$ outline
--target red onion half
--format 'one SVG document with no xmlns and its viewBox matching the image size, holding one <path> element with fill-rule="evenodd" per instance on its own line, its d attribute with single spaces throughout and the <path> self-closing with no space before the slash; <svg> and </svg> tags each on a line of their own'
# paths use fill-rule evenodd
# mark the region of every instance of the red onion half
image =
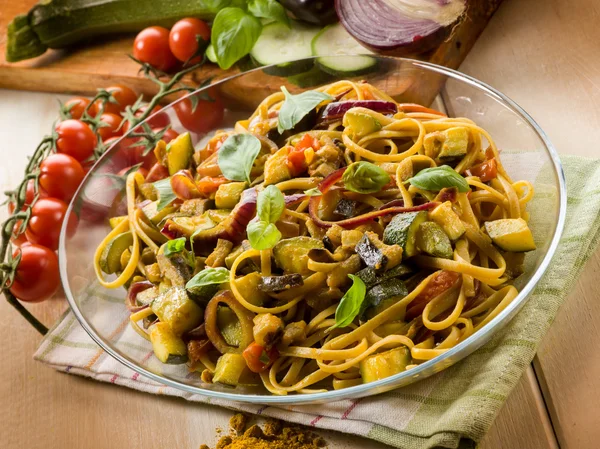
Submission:
<svg viewBox="0 0 600 449">
<path fill-rule="evenodd" d="M 402 55 L 430 50 L 443 41 L 451 31 L 452 27 L 464 13 L 466 9 L 466 0 L 335 0 L 336 11 L 342 24 L 351 35 L 365 46 L 379 53 L 394 55 Z"/>
</svg>

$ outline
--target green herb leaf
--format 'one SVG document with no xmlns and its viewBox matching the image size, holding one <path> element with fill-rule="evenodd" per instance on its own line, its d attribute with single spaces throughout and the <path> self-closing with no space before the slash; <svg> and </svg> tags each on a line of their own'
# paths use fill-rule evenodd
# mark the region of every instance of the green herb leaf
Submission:
<svg viewBox="0 0 600 449">
<path fill-rule="evenodd" d="M 275 0 L 248 0 L 248 9 L 250 13 L 259 18 L 269 19 L 278 22 L 285 24 L 289 29 L 290 25 L 290 22 L 283 6 Z"/>
<path fill-rule="evenodd" d="M 222 267 L 216 268 L 206 268 L 199 272 L 192 278 L 186 283 L 186 289 L 191 291 L 193 293 L 195 289 L 197 289 L 204 286 L 211 285 L 221 284 L 229 281 L 230 272 L 226 268 Z"/>
<path fill-rule="evenodd" d="M 316 91 L 307 91 L 297 95 L 291 95 L 283 85 L 281 88 L 285 96 L 285 100 L 280 110 L 278 118 L 278 129 L 279 133 L 292 129 L 310 112 L 318 106 L 322 101 L 335 99 L 330 95 Z"/>
<path fill-rule="evenodd" d="M 247 227 L 247 233 L 249 241 L 253 249 L 262 250 L 269 249 L 275 246 L 281 238 L 281 234 L 275 225 L 275 224 L 260 220 L 252 220 Z"/>
<path fill-rule="evenodd" d="M 223 175 L 228 179 L 234 181 L 244 181 L 251 182 L 250 173 L 255 160 L 259 153 L 261 148 L 261 142 L 254 136 L 250 134 L 238 134 L 228 137 L 221 147 L 218 152 L 218 164 Z"/>
<path fill-rule="evenodd" d="M 414 176 L 408 179 L 411 185 L 423 190 L 434 191 L 439 191 L 444 188 L 456 187 L 459 192 L 469 192 L 470 188 L 465 178 L 450 167 L 446 165 L 442 165 L 442 166 L 423 169 Z"/>
<path fill-rule="evenodd" d="M 285 208 L 285 199 L 283 194 L 275 185 L 270 185 L 259 193 L 257 199 L 257 215 L 260 220 L 269 223 L 274 223 L 278 221 L 282 214 Z"/>
<path fill-rule="evenodd" d="M 365 161 L 361 161 L 350 164 L 344 172 L 342 179 L 346 188 L 347 189 L 357 193 L 366 194 L 379 192 L 385 185 L 389 183 L 391 179 L 388 173 L 377 165 Z"/>
<path fill-rule="evenodd" d="M 219 11 L 214 20 L 212 28 L 211 37 L 218 63 L 221 69 L 228 69 L 236 62 L 249 53 L 260 36 L 262 29 L 262 25 L 259 19 L 237 7 L 228 7 Z"/>
<path fill-rule="evenodd" d="M 159 201 L 157 207 L 157 211 L 161 211 L 163 209 L 176 199 L 176 195 L 173 192 L 170 181 L 170 177 L 162 180 L 154 182 L 153 185 L 157 192 L 159 197 Z"/>
<path fill-rule="evenodd" d="M 186 240 L 185 236 L 180 238 L 174 239 L 167 242 L 164 248 L 164 256 L 170 257 L 175 254 L 182 252 L 185 248 Z"/>
<path fill-rule="evenodd" d="M 264 350 L 263 350 L 259 358 L 260 362 L 264 365 L 269 365 L 271 361 L 266 351 Z"/>
<path fill-rule="evenodd" d="M 313 188 L 305 191 L 304 190 L 304 194 L 310 197 L 315 196 L 321 196 L 322 194 L 322 192 L 316 187 Z"/>
<path fill-rule="evenodd" d="M 341 328 L 345 327 L 352 323 L 355 317 L 359 314 L 362 303 L 364 300 L 366 292 L 366 287 L 363 281 L 357 276 L 351 274 L 347 275 L 352 279 L 353 283 L 349 290 L 343 296 L 336 310 L 335 317 L 336 323 L 329 329 Z"/>
</svg>

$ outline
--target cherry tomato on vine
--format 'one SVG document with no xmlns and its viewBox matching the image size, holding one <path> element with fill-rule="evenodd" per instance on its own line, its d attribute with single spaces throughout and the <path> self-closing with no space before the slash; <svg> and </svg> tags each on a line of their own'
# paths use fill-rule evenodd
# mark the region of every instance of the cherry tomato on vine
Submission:
<svg viewBox="0 0 600 449">
<path fill-rule="evenodd" d="M 22 246 L 28 242 L 24 233 L 14 237 L 21 225 L 22 221 L 18 219 L 15 223 L 13 227 L 13 236 L 11 237 L 11 241 L 14 245 L 18 246 Z M 9 215 L 13 214 L 16 205 L 12 202 L 8 202 L 8 209 Z"/>
<path fill-rule="evenodd" d="M 61 227 L 67 211 L 67 204 L 61 200 L 54 198 L 45 198 L 37 201 L 32 208 L 31 215 L 26 232 L 27 240 L 32 243 L 44 246 L 54 251 L 58 249 L 58 245 Z M 72 214 L 69 218 L 69 233 L 74 232 L 77 222 L 76 216 Z"/>
<path fill-rule="evenodd" d="M 209 26 L 204 22 L 196 18 L 186 18 L 179 21 L 173 25 L 169 35 L 169 46 L 172 53 L 179 61 L 183 62 L 187 61 L 198 52 L 199 47 L 197 37 L 199 36 L 206 41 L 210 40 L 211 31 Z M 189 61 L 189 64 L 196 64 L 202 60 L 202 56 L 198 56 Z"/>
<path fill-rule="evenodd" d="M 78 161 L 82 162 L 92 156 L 95 147 L 97 143 L 97 138 L 91 128 L 80 120 L 69 119 L 62 122 L 57 125 L 56 130 L 58 137 L 56 144 L 59 153 L 63 153 L 73 157 Z"/>
<path fill-rule="evenodd" d="M 122 121 L 122 117 L 116 114 L 112 113 L 104 113 L 100 116 L 100 120 L 109 126 L 103 126 L 97 129 L 97 133 L 99 134 L 103 141 L 105 141 L 110 138 L 122 136 L 124 130 L 120 126 Z"/>
<path fill-rule="evenodd" d="M 219 126 L 223 119 L 224 115 L 224 107 L 222 102 L 216 94 L 210 93 L 214 101 L 199 99 L 194 110 L 192 104 L 189 98 L 178 102 L 174 105 L 177 116 L 184 127 L 190 131 L 197 133 L 205 133 Z"/>
<path fill-rule="evenodd" d="M 40 164 L 40 175 L 39 182 L 41 186 L 49 196 L 68 202 L 72 198 L 84 177 L 85 173 L 80 163 L 72 157 L 65 154 L 56 153 L 49 156 Z"/>
<path fill-rule="evenodd" d="M 169 30 L 159 26 L 152 26 L 141 31 L 135 38 L 133 49 L 133 56 L 140 61 L 147 63 L 160 70 L 166 72 L 175 67 L 177 60 L 169 48 Z"/>
<path fill-rule="evenodd" d="M 82 116 L 85 109 L 91 102 L 89 99 L 82 97 L 74 97 L 67 101 L 64 105 L 69 111 L 69 113 L 72 119 L 81 119 Z M 89 108 L 88 113 L 90 116 L 94 117 L 97 111 L 95 104 Z"/>
<path fill-rule="evenodd" d="M 125 110 L 126 106 L 131 106 L 137 101 L 137 93 L 132 89 L 126 86 L 119 84 L 107 87 L 105 90 L 111 93 L 112 97 L 116 100 L 117 103 L 106 101 L 104 104 L 104 113 L 110 113 L 118 115 Z M 102 100 L 96 100 L 94 104 L 96 112 L 100 110 Z"/>
<path fill-rule="evenodd" d="M 55 253 L 46 247 L 35 244 L 29 244 L 23 246 L 14 253 L 15 258 L 20 250 L 21 255 L 21 259 L 16 271 L 14 281 L 9 291 L 17 298 L 22 301 L 29 302 L 39 302 L 49 298 L 55 293 L 60 284 L 60 280 L 57 257 Z"/>
<path fill-rule="evenodd" d="M 149 115 L 157 114 L 154 117 L 150 118 L 147 122 L 149 126 L 153 129 L 157 129 L 159 130 L 164 128 L 170 124 L 170 119 L 166 113 L 157 113 L 163 108 L 157 105 L 153 107 Z M 142 106 L 135 114 L 136 117 L 140 117 L 146 110 L 148 106 Z M 126 122 L 123 127 L 123 133 L 127 133 L 130 128 L 130 123 Z M 140 125 L 135 128 L 135 132 L 144 132 Z"/>
</svg>

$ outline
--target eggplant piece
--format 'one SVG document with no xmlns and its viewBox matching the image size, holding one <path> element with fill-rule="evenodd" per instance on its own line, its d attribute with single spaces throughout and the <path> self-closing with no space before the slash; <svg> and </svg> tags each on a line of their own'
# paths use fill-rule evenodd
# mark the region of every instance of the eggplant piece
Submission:
<svg viewBox="0 0 600 449">
<path fill-rule="evenodd" d="M 385 280 L 368 290 L 362 303 L 360 312 L 361 320 L 369 319 L 373 317 L 394 304 L 408 294 L 408 290 L 403 281 L 397 278 Z"/>
<path fill-rule="evenodd" d="M 385 269 L 389 259 L 383 253 L 369 238 L 366 233 L 356 246 L 355 250 L 362 260 L 368 267 L 372 267 L 377 272 L 383 272 Z"/>
<path fill-rule="evenodd" d="M 334 0 L 280 0 L 280 3 L 287 9 L 294 14 L 297 19 L 319 25 L 326 25 L 336 21 L 337 17 L 335 9 Z"/>
<path fill-rule="evenodd" d="M 262 277 L 258 286 L 259 290 L 266 292 L 277 292 L 290 289 L 296 287 L 303 286 L 303 279 L 301 274 L 295 273 L 291 274 L 279 276 L 262 276 Z"/>
<path fill-rule="evenodd" d="M 295 127 L 289 130 L 284 131 L 283 133 L 279 133 L 277 127 L 270 130 L 267 135 L 267 138 L 274 142 L 279 147 L 283 146 L 288 138 L 296 134 L 314 129 L 317 124 L 317 119 L 318 115 L 316 109 L 313 109 L 312 111 L 305 115 Z"/>
<path fill-rule="evenodd" d="M 359 271 L 357 275 L 365 284 L 368 289 L 385 281 L 395 278 L 406 278 L 413 274 L 415 271 L 409 264 L 400 264 L 399 265 L 380 274 L 372 267 L 367 267 Z"/>
<path fill-rule="evenodd" d="M 358 204 L 356 201 L 344 198 L 342 198 L 338 203 L 334 211 L 334 214 L 338 215 L 345 218 L 350 218 L 356 215 L 357 206 Z"/>
<path fill-rule="evenodd" d="M 170 280 L 172 285 L 176 287 L 184 287 L 191 278 L 193 274 L 194 267 L 190 266 L 190 259 L 191 254 L 185 249 L 178 253 L 172 254 L 169 256 L 164 255 L 164 245 L 162 246 L 157 255 L 157 261 L 161 274 L 166 278 Z"/>
</svg>

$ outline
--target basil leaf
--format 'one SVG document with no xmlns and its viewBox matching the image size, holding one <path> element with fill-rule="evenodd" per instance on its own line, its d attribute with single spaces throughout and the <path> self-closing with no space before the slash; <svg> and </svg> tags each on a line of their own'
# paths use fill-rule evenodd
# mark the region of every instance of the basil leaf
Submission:
<svg viewBox="0 0 600 449">
<path fill-rule="evenodd" d="M 349 290 L 343 296 L 336 310 L 335 317 L 336 323 L 329 329 L 341 328 L 345 327 L 352 323 L 354 319 L 359 313 L 366 294 L 366 287 L 364 282 L 357 276 L 351 274 L 347 275 L 352 279 L 353 283 Z"/>
<path fill-rule="evenodd" d="M 221 284 L 229 281 L 230 273 L 226 268 L 222 267 L 216 268 L 206 268 L 199 272 L 186 283 L 186 289 L 192 291 L 201 287 L 209 285 Z"/>
<path fill-rule="evenodd" d="M 228 7 L 219 11 L 214 20 L 211 33 L 211 41 L 214 48 L 218 63 L 221 69 L 228 69 L 236 62 L 249 53 L 260 36 L 262 29 L 262 25 L 259 19 L 237 7 Z"/>
<path fill-rule="evenodd" d="M 443 166 L 429 168 L 421 170 L 414 176 L 408 179 L 411 185 L 423 190 L 434 191 L 439 191 L 444 188 L 456 187 L 459 192 L 469 192 L 470 188 L 465 178 L 450 167 L 446 165 L 442 165 Z"/>
<path fill-rule="evenodd" d="M 257 199 L 257 215 L 260 221 L 264 221 L 268 223 L 274 223 L 278 221 L 282 214 L 285 208 L 285 199 L 283 194 L 275 185 L 270 185 L 259 193 Z"/>
<path fill-rule="evenodd" d="M 316 187 L 313 188 L 305 191 L 304 190 L 304 194 L 310 197 L 315 196 L 321 196 L 322 194 L 322 192 Z"/>
<path fill-rule="evenodd" d="M 248 9 L 250 13 L 259 18 L 269 19 L 278 22 L 285 24 L 289 29 L 290 25 L 290 22 L 283 6 L 275 0 L 248 0 Z"/>
<path fill-rule="evenodd" d="M 327 94 L 316 91 L 307 91 L 297 95 L 291 95 L 283 85 L 281 88 L 285 96 L 285 100 L 280 110 L 278 118 L 278 130 L 280 134 L 284 131 L 292 129 L 310 112 L 318 106 L 322 102 L 326 100 L 332 100 L 335 98 Z"/>
<path fill-rule="evenodd" d="M 261 143 L 258 138 L 250 134 L 238 134 L 228 137 L 220 148 L 218 154 L 218 164 L 223 175 L 228 179 L 234 181 L 244 181 L 251 182 L 250 173 L 255 160 L 261 149 Z"/>
<path fill-rule="evenodd" d="M 176 196 L 173 191 L 170 182 L 170 178 L 166 178 L 159 181 L 154 182 L 153 185 L 155 188 L 159 197 L 159 200 L 157 206 L 157 211 L 161 211 L 163 209 L 176 199 Z"/>
<path fill-rule="evenodd" d="M 184 236 L 167 242 L 164 249 L 164 256 L 170 257 L 175 254 L 182 252 L 184 250 L 186 241 L 187 240 Z"/>
<path fill-rule="evenodd" d="M 253 249 L 262 250 L 273 248 L 281 238 L 281 234 L 275 225 L 275 224 L 260 220 L 253 220 L 247 225 L 247 230 L 248 239 Z"/>
<path fill-rule="evenodd" d="M 385 185 L 389 183 L 391 179 L 388 173 L 377 165 L 365 161 L 361 161 L 350 164 L 344 172 L 342 179 L 346 189 L 362 194 L 366 194 L 379 192 Z"/>
</svg>

